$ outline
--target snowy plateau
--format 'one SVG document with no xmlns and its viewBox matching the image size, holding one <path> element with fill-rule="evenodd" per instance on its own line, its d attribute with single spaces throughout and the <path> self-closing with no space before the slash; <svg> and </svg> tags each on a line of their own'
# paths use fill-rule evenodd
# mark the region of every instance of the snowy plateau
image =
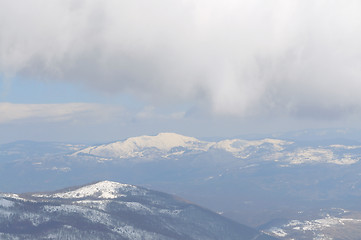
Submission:
<svg viewBox="0 0 361 240">
<path fill-rule="evenodd" d="M 263 234 L 254 229 L 244 226 L 212 212 L 180 199 L 174 196 L 131 185 L 108 181 L 104 181 L 84 186 L 50 193 L 6 194 L 0 194 L 0 239 L 22 239 L 26 240 L 45 239 L 100 239 L 137 240 L 150 239 L 161 240 L 182 239 L 186 240 L 199 239 L 209 240 L 214 239 L 259 239 L 276 239 L 268 235 Z"/>
</svg>

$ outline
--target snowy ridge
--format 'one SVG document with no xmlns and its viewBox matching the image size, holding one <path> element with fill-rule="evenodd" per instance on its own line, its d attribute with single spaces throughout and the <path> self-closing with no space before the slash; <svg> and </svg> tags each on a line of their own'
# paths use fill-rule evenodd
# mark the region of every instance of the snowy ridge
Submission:
<svg viewBox="0 0 361 240">
<path fill-rule="evenodd" d="M 339 165 L 348 165 L 353 164 L 359 161 L 359 158 L 357 158 L 352 155 L 348 154 L 344 154 L 340 156 L 338 156 L 331 150 L 333 149 L 319 148 L 306 148 L 304 149 L 300 149 L 294 152 L 290 153 L 287 154 L 287 158 L 289 163 L 294 165 L 308 163 L 315 163 L 313 162 L 322 163 L 331 163 Z"/>
<path fill-rule="evenodd" d="M 252 159 L 256 158 L 263 161 L 271 161 L 280 162 L 283 168 L 292 165 L 322 163 L 341 165 L 350 165 L 359 162 L 360 158 L 360 146 L 348 146 L 336 144 L 327 146 L 309 147 L 301 147 L 295 148 L 297 143 L 290 141 L 269 138 L 257 140 L 230 139 L 217 142 L 212 142 L 202 141 L 195 138 L 181 135 L 174 133 L 161 133 L 155 136 L 147 136 L 133 137 L 126 140 L 98 146 L 92 146 L 76 152 L 70 155 L 74 157 L 89 156 L 95 159 L 99 162 L 116 159 L 131 159 L 136 162 L 149 161 L 157 161 L 163 159 L 179 159 L 190 154 L 198 154 L 205 153 L 209 151 L 223 151 L 231 154 L 233 157 L 241 159 Z"/>
<path fill-rule="evenodd" d="M 316 219 L 300 221 L 301 220 L 292 220 L 287 223 L 282 225 L 278 227 L 272 227 L 264 231 L 264 232 L 268 233 L 273 236 L 276 236 L 282 239 L 298 239 L 294 237 L 299 235 L 297 234 L 303 234 L 310 239 L 335 239 L 331 237 L 333 231 L 340 231 L 342 236 L 342 229 L 349 227 L 353 227 L 358 228 L 361 226 L 361 219 L 356 218 L 331 216 L 327 214 L 325 217 Z M 346 238 L 349 239 L 355 239 L 353 238 Z M 336 239 L 341 239 L 340 237 Z"/>
<path fill-rule="evenodd" d="M 147 136 L 133 137 L 126 140 L 98 146 L 89 147 L 74 153 L 73 156 L 76 156 L 80 154 L 86 154 L 100 157 L 123 158 L 146 157 L 146 150 L 151 149 L 151 154 L 158 153 L 161 157 L 166 158 L 173 156 L 181 155 L 185 152 L 184 150 L 199 152 L 205 152 L 211 149 L 223 150 L 231 153 L 238 158 L 244 158 L 248 157 L 244 153 L 247 148 L 265 148 L 267 144 L 267 147 L 274 151 L 281 151 L 284 149 L 284 145 L 292 144 L 292 142 L 274 139 L 265 139 L 257 141 L 250 141 L 238 139 L 226 140 L 218 142 L 212 142 L 202 141 L 192 137 L 189 137 L 174 133 L 161 133 L 155 136 Z"/>
<path fill-rule="evenodd" d="M 144 136 L 128 138 L 128 139 L 124 141 L 120 141 L 109 144 L 98 146 L 90 147 L 74 153 L 75 156 L 81 153 L 86 154 L 105 157 L 129 158 L 138 157 L 144 157 L 143 151 L 150 148 L 165 153 L 176 147 L 180 147 L 197 151 L 207 151 L 212 144 L 208 142 L 202 141 L 192 137 L 183 136 L 178 134 L 172 133 L 161 133 L 155 136 Z"/>
<path fill-rule="evenodd" d="M 360 223 L 361 219 L 343 218 L 336 217 L 328 215 L 325 218 L 306 221 L 302 221 L 294 220 L 290 221 L 289 223 L 284 225 L 284 227 L 293 227 L 294 230 L 307 231 L 323 230 L 325 228 L 330 228 L 334 226 L 335 225 L 345 225 L 346 222 Z"/>
<path fill-rule="evenodd" d="M 127 184 L 123 184 L 115 182 L 107 181 L 103 181 L 97 183 L 78 188 L 78 189 L 66 192 L 57 193 L 53 194 L 33 194 L 32 197 L 43 198 L 54 198 L 73 199 L 91 197 L 95 197 L 101 199 L 113 199 L 127 196 L 126 193 L 130 193 L 133 191 L 141 192 L 146 190 L 140 190 L 135 186 Z"/>
<path fill-rule="evenodd" d="M 215 144 L 214 144 L 213 148 L 217 149 L 221 149 L 228 152 L 232 153 L 235 157 L 240 158 L 247 158 L 250 154 L 249 150 L 248 152 L 247 150 L 248 148 L 252 148 L 257 150 L 260 148 L 267 149 L 273 151 L 280 151 L 284 150 L 284 146 L 292 144 L 294 142 L 290 142 L 276 139 L 266 139 L 255 141 L 250 141 L 239 139 L 233 139 L 231 140 L 227 140 L 221 141 Z"/>
<path fill-rule="evenodd" d="M 0 194 L 0 197 L 13 199 L 22 201 L 27 202 L 33 202 L 33 200 L 24 198 L 19 196 L 18 194 L 8 193 L 2 193 L 4 194 Z"/>
</svg>

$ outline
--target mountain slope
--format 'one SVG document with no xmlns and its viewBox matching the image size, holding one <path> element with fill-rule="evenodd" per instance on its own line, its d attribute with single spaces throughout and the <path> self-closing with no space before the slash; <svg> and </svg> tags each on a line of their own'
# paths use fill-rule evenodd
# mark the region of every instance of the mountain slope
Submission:
<svg viewBox="0 0 361 240">
<path fill-rule="evenodd" d="M 157 239 L 161 240 L 182 239 L 186 240 L 199 239 L 235 239 L 274 239 L 255 230 L 227 219 L 217 214 L 167 194 L 150 190 L 136 186 L 107 181 L 50 193 L 16 194 L 0 194 L 0 239 L 7 239 L 127 239 L 131 240 L 144 239 Z"/>
</svg>

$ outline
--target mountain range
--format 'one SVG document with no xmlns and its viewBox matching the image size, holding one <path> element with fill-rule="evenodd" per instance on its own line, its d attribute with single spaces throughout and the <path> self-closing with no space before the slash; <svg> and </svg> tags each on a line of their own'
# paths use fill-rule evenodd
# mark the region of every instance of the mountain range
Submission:
<svg viewBox="0 0 361 240">
<path fill-rule="evenodd" d="M 288 164 L 292 165 L 308 163 L 329 163 L 341 165 L 348 165 L 353 164 L 359 161 L 359 154 L 361 151 L 361 145 L 351 145 L 333 144 L 314 147 L 308 146 L 300 147 L 296 142 L 276 139 L 249 140 L 237 139 L 231 139 L 214 142 L 202 141 L 192 137 L 188 137 L 173 133 L 161 133 L 155 136 L 146 136 L 134 137 L 121 141 L 94 146 L 87 147 L 71 154 L 74 157 L 93 157 L 99 161 L 126 159 L 132 161 L 158 161 L 166 159 L 177 159 L 189 155 L 197 155 L 207 153 L 222 152 L 230 154 L 235 158 L 242 159 L 249 159 L 261 154 L 264 156 L 258 161 L 275 161 L 281 164 Z"/>
<path fill-rule="evenodd" d="M 361 210 L 359 203 L 361 195 L 361 143 L 351 135 L 344 134 L 339 131 L 334 134 L 325 134 L 318 131 L 313 135 L 319 136 L 313 139 L 308 131 L 307 136 L 300 134 L 278 135 L 285 138 L 266 138 L 202 140 L 173 133 L 161 133 L 155 136 L 139 136 L 109 143 L 95 144 L 78 144 L 22 141 L 0 145 L 0 192 L 11 192 L 47 191 L 90 182 L 106 180 L 130 183 L 180 196 L 238 222 L 272 234 L 271 226 L 282 229 L 291 236 L 290 228 L 283 226 L 294 220 L 304 223 L 326 218 L 328 213 L 332 216 L 333 209 L 342 209 L 352 213 L 352 219 L 358 219 L 357 215 Z M 305 215 L 299 213 L 316 213 L 323 209 L 323 215 L 311 214 Z M 327 233 L 318 229 L 316 236 Z M 284 219 L 279 222 L 274 219 Z"/>
</svg>

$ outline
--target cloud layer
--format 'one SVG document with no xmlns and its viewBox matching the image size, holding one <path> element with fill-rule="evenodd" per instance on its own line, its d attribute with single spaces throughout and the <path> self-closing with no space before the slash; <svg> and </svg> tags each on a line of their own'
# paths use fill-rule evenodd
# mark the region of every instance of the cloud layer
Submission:
<svg viewBox="0 0 361 240">
<path fill-rule="evenodd" d="M 274 114 L 308 118 L 334 118 L 359 112 L 361 103 L 361 44 L 361 2 L 357 0 L 341 1 L 318 0 L 314 1 L 303 1 L 227 0 L 222 2 L 211 0 L 156 0 L 152 1 L 140 0 L 127 1 L 121 0 L 52 0 L 48 1 L 36 0 L 21 1 L 1 0 L 0 5 L 0 71 L 6 78 L 18 75 L 27 78 L 49 81 L 77 81 L 107 93 L 127 92 L 143 98 L 153 104 L 168 104 L 190 101 L 215 113 L 243 116 Z"/>
<path fill-rule="evenodd" d="M 0 103 L 0 124 L 17 123 L 21 123 L 34 121 L 37 122 L 64 122 L 76 124 L 93 123 L 101 122 L 105 123 L 120 117 L 120 116 L 125 115 L 123 110 L 117 107 L 96 104 L 82 103 L 51 104 L 22 104 Z"/>
</svg>

